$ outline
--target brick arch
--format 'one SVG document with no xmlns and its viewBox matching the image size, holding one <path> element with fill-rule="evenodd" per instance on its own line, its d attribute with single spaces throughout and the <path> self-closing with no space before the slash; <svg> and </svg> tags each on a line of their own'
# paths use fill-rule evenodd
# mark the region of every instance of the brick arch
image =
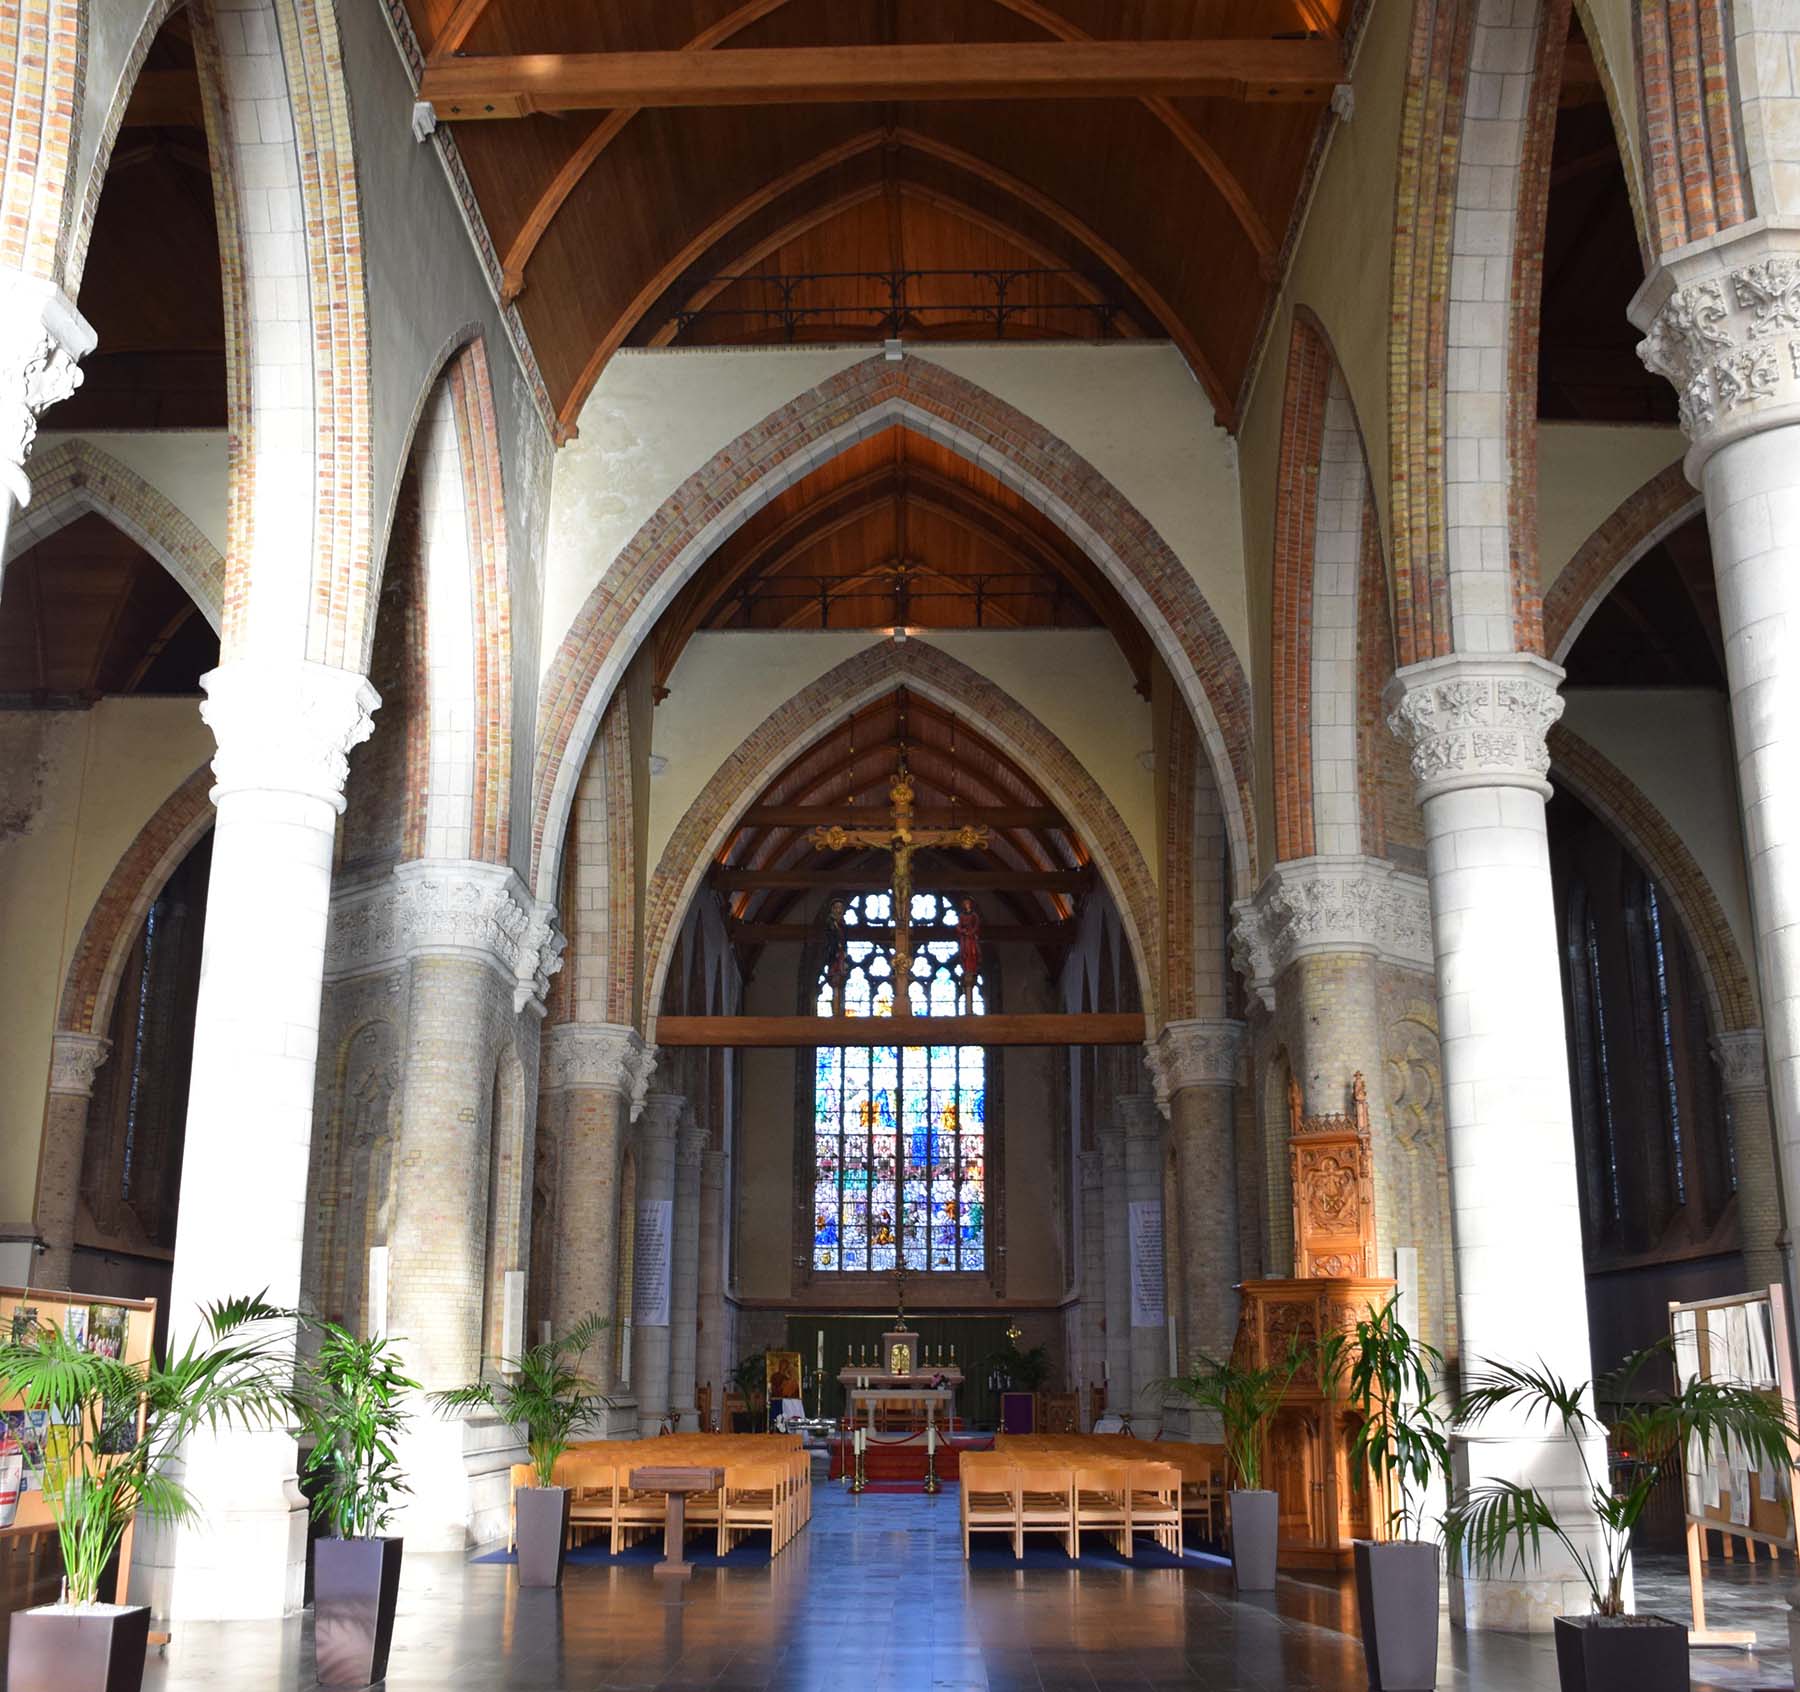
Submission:
<svg viewBox="0 0 1800 1692">
<path fill-rule="evenodd" d="M 997 685 L 924 639 L 878 643 L 851 657 L 804 688 L 766 717 L 724 761 L 679 820 L 648 883 L 644 931 L 646 1039 L 653 1040 L 655 1018 L 686 910 L 697 892 L 706 869 L 770 777 L 858 709 L 902 685 L 951 708 L 1028 771 L 1088 844 L 1117 910 L 1138 974 L 1148 1027 L 1157 1029 L 1161 986 L 1157 890 L 1142 852 L 1101 787 L 1054 733 Z"/>
<path fill-rule="evenodd" d="M 893 362 L 877 356 L 850 367 L 784 405 L 728 445 L 685 481 L 624 547 L 566 632 L 541 689 L 534 788 L 533 870 L 539 898 L 555 897 L 561 844 L 579 774 L 602 709 L 631 656 L 680 587 L 724 539 L 780 490 L 850 446 L 898 421 L 950 447 L 1022 493 L 1060 524 L 1106 574 L 1148 628 L 1200 731 L 1226 807 L 1234 877 L 1241 897 L 1250 891 L 1254 878 L 1251 715 L 1248 681 L 1225 632 L 1194 580 L 1146 518 L 1096 469 L 1034 420 L 972 383 L 920 357 Z"/>
<path fill-rule="evenodd" d="M 15 270 L 32 279 L 59 280 L 67 258 L 71 220 L 68 187 L 77 154 L 88 6 L 84 0 L 11 0 L 0 14 L 0 148 L 0 270 Z"/>
<path fill-rule="evenodd" d="M 170 795 L 140 830 L 114 868 L 90 912 L 68 966 L 58 1010 L 57 1032 L 105 1036 L 127 953 L 155 900 L 173 873 L 215 821 L 210 796 L 212 777 L 210 763 L 201 765 Z"/>
<path fill-rule="evenodd" d="M 1558 725 L 1550 731 L 1551 774 L 1607 823 L 1670 897 L 1705 979 L 1711 1028 L 1714 1035 L 1760 1027 L 1760 1017 L 1748 971 L 1722 908 L 1698 862 L 1661 813 L 1623 772 L 1566 726 Z"/>
<path fill-rule="evenodd" d="M 1739 130 L 1739 76 L 1758 78 L 1757 55 L 1753 48 L 1734 63 L 1734 22 L 1728 0 L 1641 0 L 1635 8 L 1645 204 L 1650 252 L 1658 256 L 1715 234 L 1751 216 L 1750 195 Z M 1778 92 L 1786 94 L 1787 70 L 1783 64 Z"/>
<path fill-rule="evenodd" d="M 59 442 L 32 460 L 32 505 L 16 515 L 6 538 L 6 563 L 86 513 L 99 515 L 150 553 L 184 589 L 216 633 L 220 627 L 225 593 L 225 560 L 194 522 L 159 490 L 114 457 L 84 439 L 74 438 Z"/>
<path fill-rule="evenodd" d="M 1551 586 L 1544 599 L 1545 650 L 1556 663 L 1563 663 L 1597 607 L 1644 554 L 1701 509 L 1702 497 L 1687 479 L 1681 460 L 1657 473 L 1630 495 L 1585 540 Z"/>
</svg>

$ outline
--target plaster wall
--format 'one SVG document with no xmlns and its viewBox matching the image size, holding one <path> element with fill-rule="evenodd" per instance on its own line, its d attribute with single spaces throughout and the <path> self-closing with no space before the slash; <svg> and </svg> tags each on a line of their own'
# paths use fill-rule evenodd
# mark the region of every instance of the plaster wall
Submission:
<svg viewBox="0 0 1800 1692">
<path fill-rule="evenodd" d="M 40 433 L 35 451 L 40 457 L 64 440 L 81 439 L 126 466 L 186 515 L 221 555 L 227 553 L 227 475 L 228 433 L 223 430 L 98 431 L 77 433 L 46 429 Z"/>
<path fill-rule="evenodd" d="M 1563 723 L 1617 766 L 1651 801 L 1693 855 L 1720 904 L 1753 983 L 1757 977 L 1728 702 L 1722 693 L 1700 689 L 1568 689 Z"/>
<path fill-rule="evenodd" d="M 52 1035 L 69 957 L 108 878 L 138 832 L 181 782 L 210 757 L 215 747 L 190 698 L 104 699 L 87 712 L 0 712 L 0 769 L 9 773 L 0 800 L 0 935 L 4 935 L 6 967 L 0 974 L 0 1222 L 27 1221 L 32 1214 Z"/>
<path fill-rule="evenodd" d="M 1664 468 L 1682 457 L 1687 443 L 1675 427 L 1540 422 L 1538 433 L 1538 552 L 1541 584 L 1547 591 L 1591 534 L 1630 496 Z"/>
<path fill-rule="evenodd" d="M 910 637 L 940 648 L 1000 686 L 1062 739 L 1107 794 L 1152 867 L 1158 863 L 1152 776 L 1137 756 L 1151 745 L 1150 705 L 1134 691 L 1130 669 L 1105 630 L 1018 630 L 1014 631 L 938 631 Z M 651 783 L 647 865 L 653 872 L 677 823 L 719 767 L 734 754 L 745 735 L 805 686 L 882 637 L 878 632 L 726 631 L 699 634 L 690 641 L 669 679 L 670 692 L 655 711 L 653 749 L 669 763 Z"/>
</svg>

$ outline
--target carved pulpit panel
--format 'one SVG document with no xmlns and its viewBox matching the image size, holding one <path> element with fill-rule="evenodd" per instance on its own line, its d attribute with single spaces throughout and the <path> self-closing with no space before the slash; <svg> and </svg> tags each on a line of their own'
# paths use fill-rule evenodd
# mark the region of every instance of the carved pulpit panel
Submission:
<svg viewBox="0 0 1800 1692">
<path fill-rule="evenodd" d="M 1360 1072 L 1353 1080 L 1352 1112 L 1304 1116 L 1299 1084 L 1289 1079 L 1290 1167 L 1295 1243 L 1294 1273 L 1297 1278 L 1373 1276 L 1375 1269 L 1375 1235 L 1371 1145 L 1365 1082 Z"/>
</svg>

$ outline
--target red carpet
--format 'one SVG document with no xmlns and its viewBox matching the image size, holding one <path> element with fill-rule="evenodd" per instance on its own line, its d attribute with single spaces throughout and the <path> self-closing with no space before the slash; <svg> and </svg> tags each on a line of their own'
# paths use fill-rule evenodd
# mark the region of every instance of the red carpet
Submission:
<svg viewBox="0 0 1800 1692">
<path fill-rule="evenodd" d="M 902 1439 L 870 1443 L 865 1452 L 864 1472 L 867 1483 L 923 1483 L 926 1466 L 926 1439 L 922 1433 Z M 990 1450 L 993 1445 L 992 1435 L 958 1435 L 941 1438 L 937 1451 L 937 1473 L 940 1481 L 953 1482 L 959 1478 L 958 1454 L 963 1450 Z M 842 1436 L 832 1439 L 829 1478 L 837 1480 L 847 1477 L 853 1465 L 849 1438 Z"/>
</svg>

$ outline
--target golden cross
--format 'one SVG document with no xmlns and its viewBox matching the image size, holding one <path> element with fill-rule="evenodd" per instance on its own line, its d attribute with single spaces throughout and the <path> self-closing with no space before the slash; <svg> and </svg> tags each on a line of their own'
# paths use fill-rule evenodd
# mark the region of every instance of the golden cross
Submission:
<svg viewBox="0 0 1800 1692">
<path fill-rule="evenodd" d="M 811 831 L 810 840 L 815 849 L 839 851 L 855 845 L 889 852 L 893 858 L 894 986 L 894 1016 L 911 1017 L 910 986 L 912 974 L 911 904 L 912 894 L 912 857 L 915 850 L 926 847 L 953 846 L 967 850 L 987 847 L 990 833 L 985 826 L 967 825 L 954 829 L 922 829 L 914 827 L 914 790 L 903 754 L 890 789 L 891 815 L 889 830 L 847 829 L 837 825 L 820 826 Z"/>
</svg>

